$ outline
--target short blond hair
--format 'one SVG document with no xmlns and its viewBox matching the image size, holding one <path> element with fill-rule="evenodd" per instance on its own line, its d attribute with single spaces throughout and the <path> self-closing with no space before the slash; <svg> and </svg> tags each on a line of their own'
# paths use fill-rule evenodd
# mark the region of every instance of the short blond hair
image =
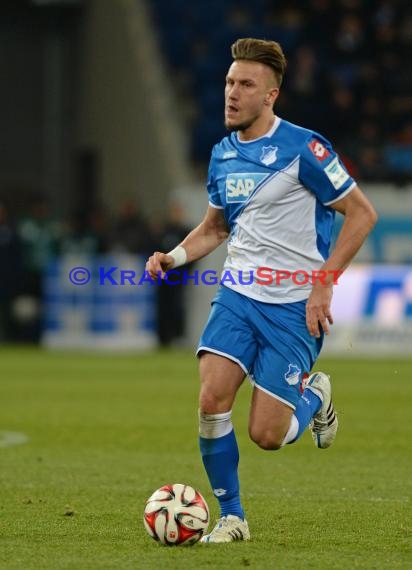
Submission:
<svg viewBox="0 0 412 570">
<path fill-rule="evenodd" d="M 234 60 L 246 60 L 258 62 L 266 65 L 272 69 L 276 77 L 279 86 L 281 85 L 287 65 L 287 61 L 280 44 L 274 41 L 251 38 L 240 38 L 233 43 L 231 47 L 231 53 Z"/>
</svg>

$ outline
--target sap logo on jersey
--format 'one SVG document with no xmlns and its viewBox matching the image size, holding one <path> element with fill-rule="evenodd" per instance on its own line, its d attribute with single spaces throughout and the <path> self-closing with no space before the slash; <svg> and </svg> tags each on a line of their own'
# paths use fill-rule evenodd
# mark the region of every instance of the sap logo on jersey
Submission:
<svg viewBox="0 0 412 570">
<path fill-rule="evenodd" d="M 245 202 L 259 184 L 268 176 L 268 174 L 262 173 L 233 173 L 227 175 L 226 182 L 226 194 L 227 202 Z"/>
</svg>

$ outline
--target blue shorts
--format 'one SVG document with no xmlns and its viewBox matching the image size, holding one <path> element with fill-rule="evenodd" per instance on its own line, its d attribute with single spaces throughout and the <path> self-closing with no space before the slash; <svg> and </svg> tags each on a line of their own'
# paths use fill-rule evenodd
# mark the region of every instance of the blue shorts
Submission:
<svg viewBox="0 0 412 570">
<path fill-rule="evenodd" d="M 281 304 L 270 304 L 254 300 L 221 285 L 212 303 L 212 308 L 206 325 L 199 342 L 197 355 L 204 351 L 224 356 L 237 363 L 250 376 L 252 383 L 260 389 L 295 409 L 301 394 L 301 385 L 303 376 L 310 371 L 321 350 L 323 338 L 315 338 L 310 335 L 306 325 L 306 301 Z"/>
</svg>

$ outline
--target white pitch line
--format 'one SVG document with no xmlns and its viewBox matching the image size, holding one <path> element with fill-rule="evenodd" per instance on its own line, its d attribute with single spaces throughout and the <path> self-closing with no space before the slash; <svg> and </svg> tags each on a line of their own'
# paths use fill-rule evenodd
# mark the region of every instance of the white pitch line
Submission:
<svg viewBox="0 0 412 570">
<path fill-rule="evenodd" d="M 0 431 L 0 448 L 4 448 L 12 446 L 24 444 L 30 440 L 26 434 L 20 432 L 4 431 Z"/>
</svg>

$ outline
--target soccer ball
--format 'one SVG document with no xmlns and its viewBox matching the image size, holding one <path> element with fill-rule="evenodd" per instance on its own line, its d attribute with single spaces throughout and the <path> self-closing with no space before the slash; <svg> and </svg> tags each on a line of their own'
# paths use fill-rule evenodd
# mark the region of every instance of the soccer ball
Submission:
<svg viewBox="0 0 412 570">
<path fill-rule="evenodd" d="M 206 532 L 209 521 L 209 508 L 203 496 L 196 490 L 190 486 L 182 484 L 170 484 L 162 487 L 155 491 L 148 499 L 144 510 L 144 526 L 149 535 L 155 540 L 165 545 L 171 546 L 176 545 L 194 545 Z"/>
</svg>

